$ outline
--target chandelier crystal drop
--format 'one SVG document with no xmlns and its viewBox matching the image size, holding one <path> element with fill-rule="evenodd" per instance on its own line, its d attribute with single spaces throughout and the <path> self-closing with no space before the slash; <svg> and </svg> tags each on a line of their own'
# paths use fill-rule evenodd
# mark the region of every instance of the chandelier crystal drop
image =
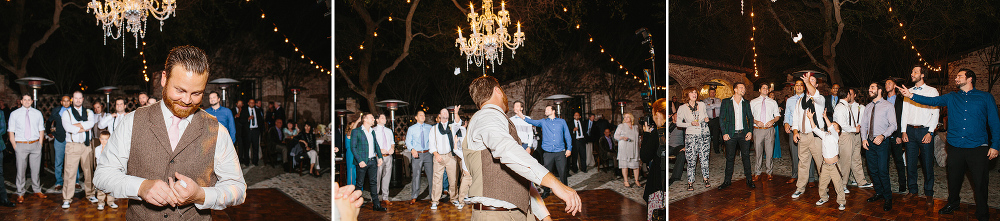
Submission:
<svg viewBox="0 0 1000 221">
<path fill-rule="evenodd" d="M 467 16 L 472 32 L 468 39 L 463 36 L 461 28 L 458 29 L 459 36 L 456 40 L 456 45 L 467 58 L 467 69 L 469 64 L 475 63 L 476 66 L 483 67 L 484 62 L 489 60 L 490 66 L 502 65 L 504 47 L 510 49 L 512 54 L 516 54 L 516 49 L 522 45 L 524 40 L 524 34 L 520 29 L 520 22 L 517 23 L 517 31 L 512 35 L 508 34 L 507 26 L 510 24 L 509 12 L 505 9 L 505 3 L 501 2 L 501 10 L 494 14 L 493 9 L 492 0 L 484 0 L 482 9 L 483 14 L 476 13 L 471 1 L 470 4 L 470 11 Z"/>
<path fill-rule="evenodd" d="M 104 44 L 108 36 L 114 39 L 120 39 L 124 31 L 131 33 L 136 40 L 135 47 L 138 48 L 138 43 L 140 38 L 144 38 L 147 18 L 150 15 L 160 21 L 160 32 L 164 24 L 164 20 L 168 19 L 171 15 L 176 16 L 176 0 L 105 0 L 103 3 L 96 0 L 92 0 L 86 7 L 89 14 L 92 10 L 95 15 L 98 25 L 102 26 L 104 33 Z"/>
</svg>

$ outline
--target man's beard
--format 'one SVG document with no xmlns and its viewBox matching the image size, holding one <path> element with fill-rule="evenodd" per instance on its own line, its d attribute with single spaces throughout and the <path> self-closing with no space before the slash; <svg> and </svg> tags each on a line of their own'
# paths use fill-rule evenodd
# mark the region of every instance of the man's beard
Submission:
<svg viewBox="0 0 1000 221">
<path fill-rule="evenodd" d="M 166 96 L 166 89 L 164 89 L 162 93 L 162 100 L 170 111 L 179 118 L 185 118 L 193 114 L 199 110 L 198 106 L 200 106 L 200 102 L 198 103 L 193 103 L 189 105 L 186 105 L 182 102 L 174 101 Z M 180 109 L 178 106 L 187 107 L 187 110 Z"/>
</svg>

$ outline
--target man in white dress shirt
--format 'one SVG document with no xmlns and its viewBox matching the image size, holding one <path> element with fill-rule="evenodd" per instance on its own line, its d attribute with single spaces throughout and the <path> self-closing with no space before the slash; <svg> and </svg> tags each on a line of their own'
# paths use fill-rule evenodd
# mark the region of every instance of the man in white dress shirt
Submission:
<svg viewBox="0 0 1000 221">
<path fill-rule="evenodd" d="M 706 112 L 709 116 L 709 126 L 711 135 L 710 140 L 710 150 L 713 149 L 715 153 L 720 153 L 720 149 L 725 150 L 720 146 L 724 143 L 720 140 L 722 140 L 721 129 L 721 125 L 718 117 L 721 116 L 721 107 L 722 103 L 721 99 L 716 97 L 716 88 L 710 88 L 708 92 L 708 97 L 701 101 L 705 103 L 707 108 Z"/>
<path fill-rule="evenodd" d="M 437 210 L 438 201 L 441 197 L 446 173 L 449 187 L 458 187 L 458 169 L 457 164 L 460 160 L 455 153 L 454 149 L 459 148 L 456 144 L 456 134 L 462 122 L 453 122 L 449 120 L 449 111 L 445 108 L 440 110 L 437 124 L 432 125 L 429 136 L 429 151 L 434 154 L 433 164 L 434 172 L 431 196 L 432 203 L 431 210 Z M 458 207 L 460 204 L 457 191 L 449 194 L 451 203 Z"/>
<path fill-rule="evenodd" d="M 25 171 L 29 165 L 31 169 L 32 187 L 34 191 L 34 195 L 40 198 L 48 198 L 42 192 L 39 175 L 42 149 L 41 137 L 43 139 L 45 130 L 43 117 L 40 111 L 31 107 L 33 100 L 31 96 L 27 95 L 22 95 L 21 103 L 22 107 L 15 110 L 11 113 L 8 123 L 8 130 L 11 146 L 14 150 L 17 161 L 17 171 L 16 180 L 18 203 L 23 203 L 23 196 L 27 190 L 25 186 Z"/>
<path fill-rule="evenodd" d="M 65 166 L 63 172 L 63 177 L 76 177 L 78 171 L 83 173 L 84 179 L 84 183 L 83 187 L 86 193 L 87 199 L 94 203 L 98 201 L 92 184 L 94 162 L 91 131 L 97 122 L 97 117 L 92 111 L 83 107 L 83 102 L 84 98 L 82 92 L 76 90 L 72 97 L 72 105 L 69 111 L 64 111 L 61 115 L 61 122 L 66 131 L 66 145 Z M 75 193 L 75 186 L 72 179 L 64 179 L 62 194 L 63 198 L 62 209 L 68 209 L 72 201 L 72 198 Z"/>
<path fill-rule="evenodd" d="M 924 105 L 914 102 L 910 98 L 904 99 L 900 124 L 902 135 L 902 139 L 905 144 L 905 156 L 907 172 L 907 184 L 910 194 L 916 195 L 920 194 L 917 183 L 918 162 L 922 165 L 924 172 L 924 196 L 933 197 L 934 187 L 934 165 L 935 159 L 933 145 L 933 136 L 940 116 L 938 107 Z M 927 97 L 936 97 L 940 94 L 937 89 L 924 83 L 924 77 L 929 71 L 918 64 L 912 68 L 911 75 L 911 80 L 915 83 L 914 87 L 908 89 L 911 93 Z"/>
<path fill-rule="evenodd" d="M 762 83 L 759 87 L 760 96 L 750 101 L 751 111 L 754 117 L 754 131 L 753 131 L 755 150 L 754 161 L 754 181 L 758 180 L 764 168 L 766 168 L 766 180 L 772 180 L 771 176 L 773 169 L 772 158 L 775 135 L 774 125 L 780 118 L 780 111 L 777 102 L 767 96 L 770 91 L 770 85 Z"/>
<path fill-rule="evenodd" d="M 114 103 L 114 112 L 107 115 L 103 118 L 101 120 L 98 124 L 98 128 L 107 130 L 109 133 L 114 134 L 115 128 L 122 117 L 126 114 L 125 110 L 126 110 L 125 100 L 122 98 L 117 98 Z"/>
<path fill-rule="evenodd" d="M 851 173 L 853 172 L 855 181 L 862 188 L 872 188 L 873 184 L 866 179 L 864 170 L 862 168 L 862 161 L 860 153 L 861 145 L 860 128 L 861 126 L 859 122 L 865 107 L 856 102 L 857 92 L 854 88 L 844 89 L 837 92 L 840 99 L 834 108 L 833 121 L 841 125 L 841 134 L 838 142 L 839 146 L 839 161 L 838 166 L 841 172 L 842 182 L 846 186 L 850 178 Z M 849 193 L 846 187 L 844 192 Z"/>
<path fill-rule="evenodd" d="M 470 120 L 466 141 L 462 143 L 464 158 L 472 178 L 472 182 L 468 202 L 473 209 L 472 220 L 506 219 L 511 220 L 535 220 L 537 214 L 547 214 L 545 207 L 532 197 L 540 198 L 531 183 L 539 184 L 551 188 L 553 193 L 566 203 L 565 212 L 574 215 L 581 210 L 581 201 L 575 190 L 563 184 L 524 150 L 511 121 L 506 117 L 507 99 L 495 78 L 488 76 L 476 78 L 469 86 L 471 96 L 480 109 Z M 545 219 L 546 215 L 541 215 L 540 220 Z"/>
<path fill-rule="evenodd" d="M 537 149 L 536 142 L 534 135 L 533 126 L 525 121 L 524 119 L 530 119 L 530 116 L 526 116 L 523 118 L 515 114 L 509 118 L 514 124 L 518 135 L 523 141 L 522 147 L 530 154 L 536 147 Z M 515 113 L 519 113 L 523 111 L 523 102 L 519 101 L 514 101 L 513 106 L 513 110 Z"/>
<path fill-rule="evenodd" d="M 804 105 L 814 109 L 812 122 L 815 126 L 821 130 L 826 130 L 826 126 L 824 121 L 815 119 L 822 119 L 825 109 L 825 99 L 816 88 L 817 84 L 817 79 L 810 73 L 806 73 L 803 78 L 806 88 L 806 94 L 797 102 L 795 114 L 792 127 L 793 133 L 793 139 L 799 143 L 798 153 L 790 153 L 797 154 L 800 159 L 797 170 L 799 178 L 802 178 L 809 175 L 810 163 L 815 164 L 816 168 L 822 168 L 822 144 L 821 139 L 813 134 L 813 128 L 809 126 L 808 119 L 804 117 L 805 113 Z M 806 188 L 807 180 L 805 179 L 798 179 L 796 184 L 797 190 L 793 193 L 792 198 L 797 198 L 803 194 Z"/>
<path fill-rule="evenodd" d="M 123 116 L 98 164 L 95 176 L 95 186 L 117 198 L 126 198 L 130 200 L 125 219 L 133 220 L 211 220 L 211 210 L 221 210 L 244 203 L 246 186 L 229 133 L 215 118 L 199 109 L 209 76 L 208 61 L 204 51 L 192 46 L 182 46 L 171 49 L 160 79 L 163 88 L 162 102 L 140 108 Z"/>
<path fill-rule="evenodd" d="M 377 125 L 373 128 L 375 135 L 375 139 L 378 143 L 383 160 L 383 164 L 378 167 L 378 171 L 376 173 L 379 195 L 379 197 L 383 205 L 391 205 L 389 198 L 389 184 L 392 172 L 392 164 L 393 160 L 392 156 L 394 152 L 395 142 L 396 142 L 392 130 L 386 127 L 387 119 L 386 114 L 379 114 L 378 118 L 376 121 Z M 277 121 L 282 119 L 274 119 Z"/>
</svg>

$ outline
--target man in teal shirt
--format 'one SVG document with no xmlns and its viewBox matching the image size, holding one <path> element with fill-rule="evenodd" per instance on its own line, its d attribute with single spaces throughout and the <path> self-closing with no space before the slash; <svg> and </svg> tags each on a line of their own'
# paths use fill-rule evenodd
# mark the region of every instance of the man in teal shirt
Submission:
<svg viewBox="0 0 1000 221">
<path fill-rule="evenodd" d="M 212 115 L 216 117 L 220 124 L 222 124 L 228 131 L 231 137 L 231 140 L 235 141 L 235 123 L 232 111 L 229 109 L 220 105 L 220 98 L 217 92 L 209 92 L 209 100 L 211 107 L 203 110 L 207 113 Z"/>
<path fill-rule="evenodd" d="M 516 110 L 516 114 L 530 124 L 542 128 L 542 140 L 541 149 L 544 150 L 543 157 L 543 162 L 547 170 L 552 171 L 558 171 L 561 183 L 568 185 L 568 172 L 566 169 L 567 159 L 571 154 L 572 148 L 572 139 L 567 125 L 565 120 L 556 117 L 552 106 L 550 105 L 545 107 L 545 113 L 546 117 L 540 120 L 534 120 L 524 117 L 522 112 Z M 547 197 L 549 189 L 543 187 Z"/>
</svg>

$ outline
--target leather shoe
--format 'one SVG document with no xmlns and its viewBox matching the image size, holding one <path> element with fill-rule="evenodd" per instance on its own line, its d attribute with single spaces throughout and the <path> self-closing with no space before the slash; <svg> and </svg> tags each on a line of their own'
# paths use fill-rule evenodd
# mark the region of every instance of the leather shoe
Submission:
<svg viewBox="0 0 1000 221">
<path fill-rule="evenodd" d="M 24 197 L 20 195 L 17 197 L 17 203 L 23 203 L 24 199 Z"/>
<path fill-rule="evenodd" d="M 766 174 L 767 176 L 767 180 L 773 180 L 773 175 L 771 174 Z"/>
<path fill-rule="evenodd" d="M 718 187 L 719 191 L 720 190 L 724 189 L 731 185 L 731 182 L 727 182 L 729 181 L 725 182 Z"/>
<path fill-rule="evenodd" d="M 16 205 L 15 203 L 5 200 L 2 202 L 0 202 L 0 206 L 11 207 L 15 207 Z"/>
<path fill-rule="evenodd" d="M 75 188 L 77 189 L 81 189 L 82 188 L 80 184 L 75 184 Z"/>
<path fill-rule="evenodd" d="M 749 181 L 747 182 L 748 188 L 753 189 L 755 188 L 755 184 L 752 182 Z"/>
<path fill-rule="evenodd" d="M 54 188 L 54 190 L 59 191 L 61 191 L 63 187 L 62 185 L 56 185 Z"/>
<path fill-rule="evenodd" d="M 48 197 L 44 194 L 42 193 L 33 193 L 39 198 L 42 198 L 43 199 Z"/>
<path fill-rule="evenodd" d="M 760 176 L 761 175 L 755 175 L 754 177 L 753 175 L 752 181 L 754 182 L 758 181 L 758 180 Z"/>
<path fill-rule="evenodd" d="M 884 203 L 883 208 L 884 211 L 890 211 L 892 208 L 892 200 L 890 199 L 886 199 Z"/>
<path fill-rule="evenodd" d="M 798 178 L 791 178 L 790 180 L 785 183 L 788 184 L 796 183 L 797 179 Z"/>
<path fill-rule="evenodd" d="M 409 201 L 409 205 L 410 203 L 411 205 L 416 203 L 416 200 L 414 199 L 412 199 Z"/>
<path fill-rule="evenodd" d="M 387 209 L 381 206 L 376 204 L 377 205 L 373 205 L 373 210 L 376 211 L 387 211 Z"/>
<path fill-rule="evenodd" d="M 392 202 L 387 200 L 382 200 L 382 202 L 381 200 L 382 204 L 386 205 L 389 206 L 387 205 L 392 205 Z"/>
<path fill-rule="evenodd" d="M 951 214 L 955 211 L 959 209 L 959 206 L 955 206 L 950 204 L 948 204 L 937 212 L 940 214 Z"/>
<path fill-rule="evenodd" d="M 817 183 L 815 182 L 809 182 L 808 185 L 809 188 L 813 188 L 817 186 Z"/>
<path fill-rule="evenodd" d="M 884 196 L 877 194 L 875 195 L 874 195 L 866 200 L 868 202 L 873 202 L 884 199 Z"/>
</svg>

